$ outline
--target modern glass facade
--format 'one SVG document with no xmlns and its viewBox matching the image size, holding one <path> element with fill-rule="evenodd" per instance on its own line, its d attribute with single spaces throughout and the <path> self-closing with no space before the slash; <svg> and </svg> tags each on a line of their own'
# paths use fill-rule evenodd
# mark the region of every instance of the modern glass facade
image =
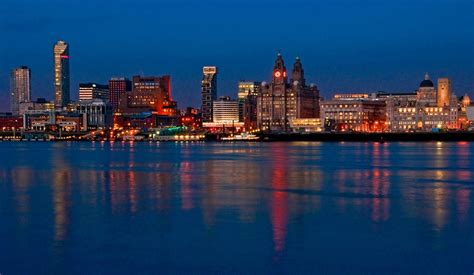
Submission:
<svg viewBox="0 0 474 275">
<path fill-rule="evenodd" d="M 69 46 L 66 42 L 62 41 L 58 41 L 54 46 L 54 72 L 55 100 L 55 104 L 56 108 L 62 108 L 67 106 L 70 101 L 70 85 L 69 62 Z"/>
</svg>

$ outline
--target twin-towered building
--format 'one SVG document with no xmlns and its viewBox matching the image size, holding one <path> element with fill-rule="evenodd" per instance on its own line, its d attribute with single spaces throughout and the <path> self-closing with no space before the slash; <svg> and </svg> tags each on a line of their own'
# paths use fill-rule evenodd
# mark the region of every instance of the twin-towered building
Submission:
<svg viewBox="0 0 474 275">
<path fill-rule="evenodd" d="M 315 85 L 306 86 L 306 81 L 302 64 L 299 57 L 296 58 L 290 76 L 287 70 L 282 55 L 279 53 L 274 64 L 272 80 L 270 83 L 262 83 L 261 91 L 257 97 L 257 127 L 264 131 L 285 132 L 291 131 L 290 122 L 295 119 L 306 118 L 314 118 L 319 116 L 319 91 Z"/>
</svg>

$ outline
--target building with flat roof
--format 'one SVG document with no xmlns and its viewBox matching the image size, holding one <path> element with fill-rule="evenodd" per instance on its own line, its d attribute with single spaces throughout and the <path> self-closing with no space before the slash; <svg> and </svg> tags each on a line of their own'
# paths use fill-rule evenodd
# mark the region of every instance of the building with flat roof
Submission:
<svg viewBox="0 0 474 275">
<path fill-rule="evenodd" d="M 20 104 L 22 103 L 31 101 L 31 71 L 27 66 L 22 66 L 12 70 L 11 75 L 11 112 L 15 115 L 20 115 Z"/>
<path fill-rule="evenodd" d="M 331 121 L 336 124 L 335 128 L 339 131 L 370 132 L 380 132 L 386 130 L 386 105 L 385 100 L 369 99 L 354 97 L 355 99 L 347 100 L 348 97 L 344 97 L 344 99 L 334 98 L 331 100 L 321 102 L 321 119 Z"/>
<path fill-rule="evenodd" d="M 239 122 L 239 105 L 238 101 L 234 100 L 227 96 L 223 96 L 217 100 L 213 101 L 213 121 L 211 122 L 218 123 L 232 123 Z"/>
<path fill-rule="evenodd" d="M 109 94 L 109 101 L 112 107 L 113 111 L 113 112 L 117 112 L 119 108 L 120 104 L 120 99 L 122 98 L 126 98 L 126 94 L 132 91 L 132 83 L 131 81 L 127 79 L 122 77 L 123 78 L 112 78 L 110 79 L 108 84 Z"/>
<path fill-rule="evenodd" d="M 80 83 L 79 86 L 79 101 L 87 101 L 95 99 L 100 99 L 106 101 L 108 101 L 109 97 L 109 88 L 107 85 L 103 85 L 95 83 Z"/>
</svg>

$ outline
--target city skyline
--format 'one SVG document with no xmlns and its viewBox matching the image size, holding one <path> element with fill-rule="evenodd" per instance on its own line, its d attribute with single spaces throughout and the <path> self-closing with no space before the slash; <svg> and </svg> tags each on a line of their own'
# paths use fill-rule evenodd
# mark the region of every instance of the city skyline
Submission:
<svg viewBox="0 0 474 275">
<path fill-rule="evenodd" d="M 468 16 L 473 4 L 469 1 L 456 1 L 456 5 L 443 0 L 429 2 L 419 1 L 401 7 L 395 4 L 369 3 L 359 7 L 352 1 L 339 1 L 333 4 L 323 3 L 318 4 L 300 1 L 288 6 L 285 14 L 298 11 L 301 16 L 297 22 L 289 20 L 277 27 L 267 23 L 252 24 L 241 22 L 239 14 L 248 9 L 254 11 L 263 21 L 283 13 L 282 8 L 278 8 L 279 1 L 253 3 L 241 0 L 240 5 L 215 3 L 216 19 L 212 22 L 195 22 L 202 7 L 192 3 L 180 7 L 176 4 L 157 1 L 148 5 L 150 11 L 139 16 L 135 7 L 128 5 L 112 9 L 109 15 L 105 16 L 104 26 L 93 21 L 87 22 L 88 28 L 80 24 L 81 20 L 97 16 L 108 6 L 103 3 L 86 15 L 80 12 L 94 3 L 85 2 L 82 8 L 74 1 L 52 11 L 46 11 L 54 1 L 42 1 L 43 6 L 33 1 L 6 2 L 13 12 L 23 4 L 30 4 L 21 17 L 38 29 L 36 33 L 25 29 L 7 13 L 2 20 L 2 32 L 9 42 L 0 46 L 0 110 L 8 110 L 9 73 L 13 68 L 23 65 L 30 67 L 34 76 L 32 86 L 32 98 L 45 97 L 51 100 L 53 91 L 53 75 L 51 47 L 57 40 L 63 39 L 71 45 L 71 79 L 72 99 L 77 100 L 78 83 L 92 82 L 106 84 L 111 77 L 131 77 L 135 75 L 172 75 L 173 96 L 179 103 L 180 108 L 200 105 L 200 84 L 203 66 L 210 64 L 219 67 L 219 96 L 226 95 L 236 96 L 239 80 L 266 81 L 271 75 L 271 62 L 279 48 L 286 57 L 301 56 L 305 63 L 306 76 L 319 87 L 322 96 L 327 97 L 336 92 L 414 91 L 423 73 L 428 72 L 433 78 L 447 77 L 453 81 L 453 91 L 458 95 L 472 92 L 473 85 L 474 59 L 472 54 L 473 38 L 465 33 L 472 33 L 473 27 Z M 150 29 L 145 26 L 152 21 L 162 27 L 160 39 L 150 37 L 145 38 L 141 35 Z M 127 18 L 126 23 L 117 23 L 125 38 L 117 36 L 118 30 L 105 31 L 111 26 L 113 17 L 118 15 Z M 53 12 L 68 8 L 77 10 L 67 20 Z M 183 11 L 182 19 L 170 19 L 164 12 Z M 404 14 L 404 20 L 395 22 L 396 15 L 392 14 L 392 10 Z M 372 20 L 380 20 L 385 26 L 365 25 Z M 18 37 L 34 38 L 34 43 L 23 43 Z M 341 14 L 337 13 L 342 5 L 354 8 L 350 13 L 347 8 Z M 282 38 L 284 34 L 299 38 L 290 42 Z M 253 41 L 250 47 L 243 47 L 239 41 Z M 217 35 L 204 40 L 200 36 L 214 33 Z M 135 32 L 131 31 L 140 25 L 145 27 Z M 157 20 L 154 12 L 165 17 Z M 57 22 L 62 22 L 61 26 L 50 27 Z M 222 33 L 231 26 L 232 32 Z M 108 40 L 112 43 L 93 43 Z M 42 16 L 35 8 L 46 13 Z M 157 40 L 167 41 L 160 45 Z M 43 16 L 47 16 L 49 20 L 43 21 Z M 334 19 L 330 14 L 339 14 Z M 119 1 L 126 5 L 130 1 Z"/>
</svg>

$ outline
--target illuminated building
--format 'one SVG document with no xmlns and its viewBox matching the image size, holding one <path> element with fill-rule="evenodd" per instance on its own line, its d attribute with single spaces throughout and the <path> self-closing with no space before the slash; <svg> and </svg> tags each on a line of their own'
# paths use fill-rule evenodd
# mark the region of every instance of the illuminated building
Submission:
<svg viewBox="0 0 474 275">
<path fill-rule="evenodd" d="M 458 103 L 458 112 L 459 129 L 463 130 L 467 130 L 470 126 L 473 121 L 468 118 L 467 111 L 471 104 L 471 102 L 470 98 L 466 93 L 465 95 L 459 98 Z"/>
<path fill-rule="evenodd" d="M 435 104 L 437 100 L 436 90 L 433 83 L 430 79 L 428 74 L 425 74 L 425 76 L 424 80 L 420 83 L 419 88 L 417 92 L 417 101 L 423 104 Z"/>
<path fill-rule="evenodd" d="M 231 100 L 230 97 L 225 96 L 219 98 L 219 100 L 213 101 L 213 123 L 232 123 L 239 122 L 239 104 L 236 100 Z"/>
<path fill-rule="evenodd" d="M 257 126 L 264 131 L 286 132 L 290 130 L 289 120 L 296 118 L 317 118 L 319 115 L 319 91 L 315 85 L 307 86 L 305 82 L 304 71 L 300 59 L 297 57 L 294 63 L 290 82 L 289 82 L 286 68 L 281 54 L 279 52 L 274 65 L 272 82 L 270 84 L 262 83 L 261 91 L 257 99 Z"/>
<path fill-rule="evenodd" d="M 261 82 L 248 82 L 242 81 L 238 83 L 238 91 L 239 113 L 239 119 L 241 123 L 245 120 L 245 103 L 247 100 L 249 96 L 254 97 L 256 98 L 260 92 L 261 88 Z"/>
<path fill-rule="evenodd" d="M 438 107 L 442 107 L 451 105 L 450 104 L 451 94 L 451 84 L 448 78 L 439 78 L 438 81 L 437 99 L 437 103 Z"/>
<path fill-rule="evenodd" d="M 79 101 L 83 101 L 97 99 L 101 99 L 105 101 L 109 100 L 109 89 L 107 85 L 102 85 L 94 83 L 83 83 L 79 84 Z"/>
<path fill-rule="evenodd" d="M 20 115 L 19 107 L 20 109 L 20 103 L 27 102 L 31 101 L 31 70 L 25 66 L 21 66 L 23 67 L 15 68 L 11 73 L 11 111 L 13 115 Z"/>
<path fill-rule="evenodd" d="M 177 103 L 171 99 L 171 81 L 170 76 L 154 77 L 148 77 L 134 76 L 133 79 L 132 92 L 122 94 L 119 103 L 119 112 L 127 114 L 133 114 L 145 112 L 150 112 L 155 115 L 164 116 L 177 116 L 177 109 L 176 111 Z"/>
<path fill-rule="evenodd" d="M 69 63 L 69 47 L 67 43 L 63 41 L 58 41 L 54 47 L 54 69 L 55 103 L 55 107 L 60 108 L 66 107 L 70 100 L 70 86 Z"/>
<path fill-rule="evenodd" d="M 109 101 L 111 105 L 114 112 L 118 111 L 120 103 L 120 100 L 122 97 L 125 98 L 126 93 L 131 92 L 132 86 L 132 85 L 131 81 L 125 78 L 111 78 L 109 81 Z"/>
<path fill-rule="evenodd" d="M 38 111 L 42 112 L 48 110 L 54 110 L 54 103 L 50 102 L 43 98 L 39 98 L 35 101 L 23 102 L 19 104 L 19 114 L 22 115 Z"/>
<path fill-rule="evenodd" d="M 440 82 L 443 89 L 441 98 L 443 99 L 441 107 L 439 103 L 440 92 L 436 90 L 433 83 L 426 74 L 424 79 L 421 83 L 416 93 L 380 95 L 377 97 L 385 99 L 387 106 L 387 120 L 389 132 L 411 132 L 418 131 L 422 132 L 437 131 L 440 129 L 459 129 L 458 114 L 458 103 L 456 97 L 451 95 L 450 87 L 449 81 L 441 79 Z M 445 105 L 446 94 L 449 99 Z"/>
<path fill-rule="evenodd" d="M 203 69 L 203 78 L 201 84 L 201 108 L 202 118 L 203 122 L 208 122 L 212 121 L 213 113 L 212 107 L 213 102 L 217 97 L 217 67 L 211 66 L 205 66 Z"/>
<path fill-rule="evenodd" d="M 84 130 L 99 129 L 103 129 L 111 126 L 112 122 L 112 109 L 110 105 L 106 101 L 102 99 L 93 99 L 91 100 L 83 100 L 77 103 L 75 107 L 77 113 L 85 115 L 85 122 L 83 126 Z"/>
<path fill-rule="evenodd" d="M 295 132 L 302 133 L 307 133 L 320 132 L 324 129 L 323 128 L 322 122 L 320 118 L 295 118 L 290 120 L 290 125 L 291 129 Z"/>
<path fill-rule="evenodd" d="M 23 117 L 21 116 L 12 115 L 12 113 L 0 113 L 0 131 L 13 131 L 21 129 L 23 126 Z"/>
<path fill-rule="evenodd" d="M 249 82 L 241 81 L 238 85 L 238 91 L 239 113 L 239 121 L 244 123 L 247 130 L 257 129 L 257 98 L 261 91 L 261 82 Z"/>
<path fill-rule="evenodd" d="M 83 130 L 84 122 L 84 115 L 82 114 L 68 112 L 56 111 L 37 111 L 37 112 L 26 114 L 24 116 L 24 124 L 23 126 L 25 129 L 37 131 L 55 131 L 74 132 Z"/>
<path fill-rule="evenodd" d="M 180 116 L 178 126 L 184 126 L 188 127 L 188 129 L 192 130 L 196 130 L 202 127 L 202 120 L 198 114 L 198 110 L 194 108 L 190 107 L 188 107 Z"/>
<path fill-rule="evenodd" d="M 385 101 L 367 97 L 360 97 L 360 93 L 356 96 L 349 94 L 349 95 L 342 97 L 341 96 L 335 97 L 331 100 L 321 102 L 321 119 L 333 121 L 336 125 L 336 129 L 340 131 L 371 132 L 377 132 L 384 131 L 386 119 L 385 115 L 386 111 L 386 106 Z"/>
<path fill-rule="evenodd" d="M 416 104 L 417 102 L 417 92 L 411 93 L 382 93 L 377 95 L 378 98 L 385 100 L 387 108 L 387 122 L 388 130 L 392 132 L 403 132 L 414 131 L 416 128 L 417 114 L 416 116 L 417 110 Z"/>
<path fill-rule="evenodd" d="M 203 122 L 203 127 L 212 132 L 224 132 L 227 130 L 235 132 L 235 131 L 239 132 L 243 130 L 244 126 L 244 122 L 239 122 L 239 105 L 238 101 L 232 100 L 231 101 L 230 97 L 224 96 L 213 102 L 213 122 Z"/>
</svg>

